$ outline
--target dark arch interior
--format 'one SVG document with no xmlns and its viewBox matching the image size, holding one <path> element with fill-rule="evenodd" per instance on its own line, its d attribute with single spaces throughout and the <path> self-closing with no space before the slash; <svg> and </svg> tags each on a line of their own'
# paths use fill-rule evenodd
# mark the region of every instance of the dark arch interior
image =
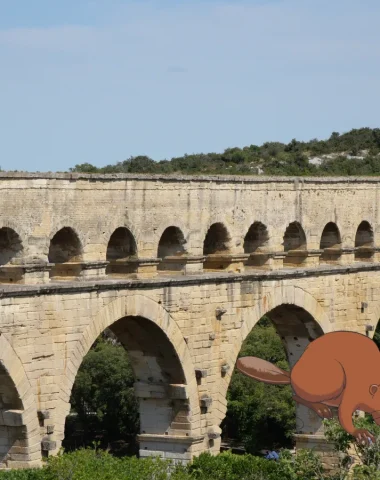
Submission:
<svg viewBox="0 0 380 480">
<path fill-rule="evenodd" d="M 21 240 L 18 234 L 12 229 L 7 227 L 0 228 L 0 265 L 5 265 L 11 263 L 13 259 L 19 257 L 23 249 Z"/>
<path fill-rule="evenodd" d="M 359 226 L 356 233 L 355 240 L 355 247 L 369 247 L 373 246 L 374 239 L 373 236 L 373 231 L 371 225 L 366 221 L 362 221 Z"/>
<path fill-rule="evenodd" d="M 79 431 L 84 418 L 91 417 L 91 412 L 85 415 L 80 407 L 81 415 L 76 416 L 74 411 L 68 418 L 66 424 L 64 445 L 68 450 L 90 444 L 97 435 L 99 440 L 115 449 L 115 445 L 126 440 L 134 445 L 134 450 L 126 453 L 136 454 L 138 450 L 137 444 L 124 428 L 124 422 L 121 430 L 114 427 L 121 418 L 128 418 L 130 404 L 139 418 L 139 431 L 131 431 L 132 435 L 140 434 L 165 435 L 186 435 L 190 423 L 188 398 L 186 390 L 186 382 L 182 365 L 172 344 L 164 332 L 154 323 L 141 316 L 128 316 L 117 321 L 101 335 L 102 342 L 106 341 L 109 349 L 118 349 L 119 354 L 112 357 L 112 363 L 101 364 L 101 356 L 96 357 L 96 350 L 99 346 L 99 338 L 85 358 L 78 372 L 72 392 L 71 405 L 84 405 L 86 399 L 82 398 L 81 386 L 88 375 L 88 365 L 91 364 L 97 378 L 89 383 L 96 386 L 96 392 L 108 395 L 107 406 L 102 429 L 98 423 L 95 430 L 86 430 L 82 428 L 82 437 L 78 439 L 74 433 Z M 120 362 L 120 351 L 125 355 L 124 348 L 128 357 L 128 371 L 120 371 L 119 365 L 127 365 Z M 123 378 L 130 378 L 129 385 L 121 393 L 117 389 L 117 385 L 123 384 Z M 114 385 L 108 372 L 112 371 L 113 364 L 115 367 L 113 374 L 118 378 Z M 97 396 L 95 392 L 88 400 L 93 409 Z"/>
<path fill-rule="evenodd" d="M 184 373 L 179 359 L 173 346 L 163 331 L 154 323 L 142 317 L 125 317 L 112 324 L 110 329 L 124 347 L 129 353 L 136 377 L 138 381 L 149 383 L 158 383 L 181 384 L 185 383 Z"/>
<path fill-rule="evenodd" d="M 172 226 L 166 228 L 161 237 L 159 242 L 157 255 L 161 260 L 157 270 L 169 272 L 183 272 L 185 265 L 185 261 L 182 257 L 186 256 L 186 251 L 185 247 L 186 241 L 182 232 L 178 227 Z"/>
<path fill-rule="evenodd" d="M 124 227 L 118 227 L 113 233 L 110 238 L 107 248 L 106 259 L 109 263 L 106 269 L 106 273 L 109 275 L 122 275 L 135 273 L 137 269 L 137 246 L 135 239 L 130 230 Z"/>
<path fill-rule="evenodd" d="M 336 224 L 330 221 L 325 227 L 322 233 L 320 244 L 320 249 L 323 250 L 321 257 L 322 261 L 331 262 L 335 261 L 339 258 L 341 254 L 340 250 L 341 246 L 341 238 L 339 230 Z"/>
<path fill-rule="evenodd" d="M 48 258 L 50 263 L 80 262 L 82 257 L 82 249 L 80 241 L 76 233 L 72 228 L 68 227 L 64 227 L 55 234 L 50 243 Z"/>
<path fill-rule="evenodd" d="M 339 248 L 341 244 L 341 240 L 339 230 L 336 224 L 330 221 L 325 227 L 322 233 L 320 244 L 320 249 L 331 248 Z"/>
<path fill-rule="evenodd" d="M 284 240 L 284 251 L 287 252 L 293 250 L 306 250 L 306 237 L 302 227 L 298 222 L 291 222 L 288 226 L 285 232 L 283 240 Z"/>
<path fill-rule="evenodd" d="M 225 253 L 229 253 L 229 247 L 230 237 L 226 228 L 222 223 L 216 223 L 211 225 L 207 233 L 204 241 L 203 254 L 206 255 Z"/>
<path fill-rule="evenodd" d="M 235 369 L 233 373 L 227 396 L 228 402 L 227 415 L 222 424 L 225 442 L 231 446 L 238 444 L 243 445 L 251 453 L 258 453 L 257 446 L 270 449 L 282 446 L 290 447 L 291 443 L 286 439 L 294 437 L 283 437 L 284 426 L 278 419 L 279 412 L 271 410 L 276 403 L 272 398 L 278 395 L 278 405 L 288 404 L 287 411 L 295 412 L 294 425 L 289 427 L 289 417 L 286 428 L 291 428 L 293 434 L 313 434 L 322 430 L 322 421 L 316 414 L 307 408 L 297 404 L 292 400 L 292 390 L 290 385 L 283 386 L 269 385 L 256 381 L 245 376 Z M 312 316 L 304 309 L 292 304 L 282 304 L 267 313 L 255 326 L 247 337 L 240 351 L 239 356 L 256 356 L 264 359 L 286 370 L 291 369 L 299 359 L 309 344 L 323 334 L 322 329 Z M 249 409 L 263 411 L 257 419 L 249 413 L 246 417 L 240 415 Z M 253 440 L 246 443 L 245 438 L 252 436 Z M 265 402 L 259 406 L 255 402 Z M 247 423 L 250 430 L 245 431 Z M 252 404 L 248 398 L 252 398 Z"/>
<path fill-rule="evenodd" d="M 0 439 L 1 443 L 0 452 L 0 466 L 7 467 L 7 463 L 9 460 L 13 461 L 17 460 L 17 447 L 26 437 L 25 426 L 12 426 L 12 421 L 8 422 L 4 419 L 0 429 Z M 16 411 L 20 412 L 23 410 L 23 405 L 13 381 L 12 380 L 4 366 L 0 364 L 0 415 L 2 419 L 6 417 L 9 418 L 9 414 L 2 415 L 5 412 L 14 411 L 13 416 L 17 415 Z"/>
<path fill-rule="evenodd" d="M 158 258 L 164 258 L 168 256 L 177 256 L 185 254 L 186 252 L 184 245 L 185 245 L 186 241 L 182 232 L 179 228 L 174 226 L 169 226 L 171 227 L 166 228 L 161 237 L 159 242 L 158 249 Z"/>
<path fill-rule="evenodd" d="M 50 263 L 54 264 L 50 272 L 50 277 L 60 279 L 71 279 L 76 277 L 80 274 L 82 267 L 80 263 L 82 260 L 82 246 L 77 234 L 71 227 L 64 227 L 55 234 L 50 243 L 48 258 L 49 262 Z"/>
<path fill-rule="evenodd" d="M 115 230 L 111 236 L 108 244 L 107 249 L 106 257 L 107 261 L 124 260 L 137 257 L 137 248 L 135 240 L 131 232 L 127 228 L 123 227 L 120 227 Z"/>
<path fill-rule="evenodd" d="M 265 247 L 269 240 L 268 232 L 266 227 L 263 223 L 259 222 L 254 222 L 249 229 L 245 237 L 244 242 L 244 253 L 248 253 L 259 252 L 262 247 Z"/>
<path fill-rule="evenodd" d="M 355 260 L 369 260 L 373 257 L 374 237 L 373 230 L 370 224 L 366 221 L 362 221 L 359 226 L 356 233 L 355 240 L 355 247 L 359 249 L 355 251 Z"/>
</svg>

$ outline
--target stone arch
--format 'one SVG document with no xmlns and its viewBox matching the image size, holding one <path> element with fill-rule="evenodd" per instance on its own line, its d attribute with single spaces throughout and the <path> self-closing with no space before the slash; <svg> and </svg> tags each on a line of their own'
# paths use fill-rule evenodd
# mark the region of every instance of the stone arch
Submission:
<svg viewBox="0 0 380 480">
<path fill-rule="evenodd" d="M 339 229 L 335 222 L 328 222 L 325 226 L 322 232 L 320 243 L 320 249 L 322 250 L 326 248 L 339 248 L 341 245 L 341 237 Z"/>
<path fill-rule="evenodd" d="M 81 261 L 83 253 L 83 246 L 76 231 L 72 227 L 66 226 L 56 232 L 54 236 L 51 238 L 50 242 L 48 259 L 50 263 L 64 263 L 72 261 Z"/>
<path fill-rule="evenodd" d="M 186 241 L 183 233 L 181 229 L 175 226 L 169 226 L 164 231 L 161 236 L 158 244 L 157 257 L 161 259 L 158 269 L 160 271 L 175 272 L 179 272 L 183 271 L 185 264 L 183 257 L 186 255 Z"/>
<path fill-rule="evenodd" d="M 50 272 L 50 277 L 64 278 L 66 277 L 71 278 L 79 275 L 81 268 L 81 263 L 83 260 L 83 246 L 77 233 L 72 227 L 65 226 L 56 232 L 50 241 L 48 257 L 48 261 L 54 265 Z"/>
<path fill-rule="evenodd" d="M 0 465 L 7 468 L 38 466 L 41 460 L 41 445 L 40 428 L 37 415 L 37 410 L 33 391 L 22 364 L 14 349 L 4 335 L 0 333 L 0 408 L 1 416 L 0 436 L 1 440 L 0 455 Z"/>
<path fill-rule="evenodd" d="M 372 247 L 374 244 L 374 234 L 373 229 L 371 225 L 368 221 L 362 221 L 358 227 L 356 232 L 355 239 L 355 247 Z"/>
<path fill-rule="evenodd" d="M 22 257 L 24 247 L 21 239 L 19 235 L 16 230 L 7 226 L 0 227 L 0 265 L 5 265 L 15 263 L 18 259 Z"/>
<path fill-rule="evenodd" d="M 203 253 L 204 255 L 229 253 L 231 249 L 231 244 L 232 238 L 226 226 L 223 222 L 216 222 L 210 225 L 204 238 L 203 245 Z"/>
<path fill-rule="evenodd" d="M 100 334 L 107 328 L 113 329 L 122 343 L 132 345 L 125 337 L 128 333 L 128 329 L 124 330 L 126 322 L 131 322 L 132 328 L 139 328 L 139 324 L 145 327 L 149 325 L 150 333 L 144 337 L 147 341 L 147 349 L 154 348 L 154 344 L 159 345 L 165 337 L 167 353 L 176 357 L 176 367 L 180 365 L 184 383 L 174 386 L 165 381 L 163 376 L 156 380 L 162 373 L 153 357 L 145 360 L 137 348 L 131 357 L 131 361 L 136 373 L 142 375 L 137 383 L 137 396 L 143 395 L 149 400 L 149 382 L 146 373 L 142 373 L 141 365 L 145 364 L 151 371 L 156 372 L 154 381 L 150 386 L 159 390 L 165 401 L 173 394 L 172 400 L 182 415 L 182 422 L 186 423 L 185 417 L 190 418 L 186 434 L 191 435 L 191 430 L 200 427 L 198 395 L 194 368 L 190 352 L 178 326 L 168 311 L 151 299 L 143 295 L 119 296 L 100 310 L 91 323 L 86 328 L 67 362 L 66 372 L 62 379 L 61 397 L 62 401 L 61 416 L 56 420 L 57 428 L 57 437 L 59 441 L 63 440 L 65 419 L 70 407 L 69 402 L 72 388 L 79 368 L 84 357 Z M 170 425 L 169 435 L 186 436 L 182 430 L 175 432 Z M 178 371 L 171 376 L 175 381 L 179 380 Z M 173 406 L 172 419 L 175 423 L 175 413 Z M 155 434 L 167 434 L 167 432 L 155 432 Z M 176 400 L 180 400 L 180 407 Z M 182 411 L 184 406 L 186 412 Z"/>
<path fill-rule="evenodd" d="M 248 253 L 259 252 L 265 249 L 269 241 L 269 235 L 267 227 L 262 222 L 256 221 L 249 227 L 247 234 L 244 239 L 244 253 Z"/>
<path fill-rule="evenodd" d="M 289 312 L 289 322 L 283 322 L 283 328 L 294 327 L 289 336 L 284 330 L 278 333 L 285 338 L 284 343 L 291 341 L 291 337 L 296 342 L 292 351 L 288 351 L 292 363 L 294 364 L 302 354 L 308 343 L 320 335 L 333 331 L 331 323 L 327 314 L 323 308 L 311 294 L 299 287 L 291 286 L 279 286 L 273 294 L 265 293 L 254 307 L 242 309 L 241 316 L 241 327 L 230 350 L 222 360 L 232 367 L 222 379 L 218 389 L 219 395 L 219 407 L 216 411 L 220 413 L 219 424 L 223 420 L 226 410 L 226 397 L 229 384 L 233 373 L 233 369 L 244 341 L 259 320 L 265 315 L 271 317 L 270 313 L 273 312 L 271 320 L 275 323 L 278 331 L 282 312 Z"/>
<path fill-rule="evenodd" d="M 299 222 L 295 221 L 289 224 L 285 231 L 283 239 L 284 251 L 287 252 L 291 250 L 306 250 L 307 246 L 306 235 L 302 226 Z"/>
<path fill-rule="evenodd" d="M 54 222 L 53 226 L 50 231 L 48 239 L 47 248 L 48 253 L 50 245 L 52 239 L 56 236 L 56 234 L 65 228 L 70 228 L 74 232 L 80 243 L 83 251 L 84 252 L 86 248 L 87 242 L 87 237 L 81 228 L 80 224 L 74 220 L 70 218 L 62 218 L 55 222 Z"/>
<path fill-rule="evenodd" d="M 135 238 L 129 229 L 125 227 L 117 227 L 110 237 L 107 247 L 106 255 L 106 259 L 109 263 L 106 269 L 106 274 L 115 274 L 134 273 L 137 269 L 137 262 L 131 263 L 130 260 L 136 260 L 138 256 L 137 246 Z"/>
<path fill-rule="evenodd" d="M 175 226 L 168 226 L 163 232 L 161 236 L 158 244 L 157 255 L 158 258 L 163 258 L 167 256 L 180 256 L 186 254 L 186 240 L 184 235 L 182 231 L 179 227 Z"/>
<path fill-rule="evenodd" d="M 133 222 L 118 221 L 112 218 L 113 219 L 107 219 L 111 222 L 100 227 L 100 234 L 98 239 L 100 251 L 101 258 L 105 258 L 107 254 L 107 247 L 111 237 L 116 230 L 120 228 L 124 228 L 128 230 L 132 236 L 135 242 L 137 251 L 140 253 L 140 247 L 142 244 L 141 232 L 140 231 Z"/>
<path fill-rule="evenodd" d="M 371 225 L 368 221 L 362 221 L 359 225 L 356 232 L 355 237 L 355 259 L 360 261 L 364 260 L 368 260 L 372 258 L 374 251 L 373 252 L 374 244 L 374 234 L 373 229 Z"/>
<path fill-rule="evenodd" d="M 341 256 L 341 252 L 342 242 L 340 232 L 338 227 L 336 223 L 332 222 L 328 222 L 325 226 L 323 230 L 321 235 L 320 246 L 319 246 L 322 251 L 321 257 L 321 261 L 329 262 L 330 261 L 335 261 Z"/>
</svg>

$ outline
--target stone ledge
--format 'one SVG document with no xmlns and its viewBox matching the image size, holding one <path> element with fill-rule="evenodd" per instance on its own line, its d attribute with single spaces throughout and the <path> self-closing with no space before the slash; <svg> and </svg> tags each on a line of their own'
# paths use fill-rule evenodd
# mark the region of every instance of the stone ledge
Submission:
<svg viewBox="0 0 380 480">
<path fill-rule="evenodd" d="M 170 435 L 148 434 L 138 434 L 137 438 L 139 442 L 144 442 L 142 441 L 148 442 L 171 443 L 177 443 L 192 444 L 203 443 L 205 436 L 176 436 Z"/>
<path fill-rule="evenodd" d="M 147 181 L 180 182 L 199 182 L 240 183 L 282 183 L 300 185 L 298 184 L 312 183 L 321 184 L 342 183 L 346 189 L 349 184 L 365 183 L 376 184 L 380 183 L 380 177 L 376 176 L 370 177 L 366 176 L 360 177 L 315 177 L 273 176 L 251 175 L 183 175 L 179 174 L 175 175 L 161 174 L 123 174 L 119 173 L 115 174 L 98 174 L 67 172 L 63 173 L 53 172 L 0 172 L 0 180 L 16 180 L 20 179 L 33 181 L 37 179 L 56 180 L 79 181 L 83 180 L 109 182 L 135 180 Z M 58 188 L 55 184 L 54 188 Z"/>
<path fill-rule="evenodd" d="M 120 279 L 114 280 L 110 279 L 94 281 L 70 281 L 36 285 L 0 285 L 0 298 L 26 297 L 36 295 L 46 295 L 88 292 L 96 292 L 112 290 L 138 290 L 176 286 L 191 286 L 210 283 L 238 283 L 246 281 L 273 281 L 333 275 L 342 275 L 360 272 L 375 272 L 380 271 L 380 263 L 360 262 L 349 265 L 335 265 L 325 264 L 317 267 L 285 268 L 270 271 L 249 269 L 249 271 L 236 273 L 217 272 L 177 276 L 169 276 L 144 279 Z"/>
</svg>

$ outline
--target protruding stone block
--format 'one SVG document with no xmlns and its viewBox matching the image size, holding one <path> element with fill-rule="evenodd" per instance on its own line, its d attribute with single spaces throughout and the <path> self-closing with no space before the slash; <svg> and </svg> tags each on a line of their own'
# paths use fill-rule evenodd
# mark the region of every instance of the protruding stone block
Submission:
<svg viewBox="0 0 380 480">
<path fill-rule="evenodd" d="M 85 281 L 90 280 L 98 280 L 106 278 L 106 268 L 109 263 L 108 261 L 92 261 L 88 262 L 82 262 L 82 268 L 79 275 L 80 279 Z"/>
<path fill-rule="evenodd" d="M 157 268 L 161 261 L 161 259 L 159 258 L 139 258 L 138 260 L 137 273 L 137 277 L 141 279 L 155 277 L 157 274 Z"/>
<path fill-rule="evenodd" d="M 226 374 L 230 369 L 231 368 L 230 365 L 226 364 L 223 364 L 221 367 L 221 372 L 222 374 Z"/>
<path fill-rule="evenodd" d="M 205 369 L 196 369 L 195 371 L 196 377 L 197 379 L 201 379 L 207 377 L 207 375 L 208 371 Z"/>
<path fill-rule="evenodd" d="M 2 411 L 2 425 L 11 427 L 15 427 L 24 425 L 24 421 L 23 416 L 24 411 L 22 410 L 6 410 Z"/>
<path fill-rule="evenodd" d="M 218 319 L 220 319 L 226 312 L 227 314 L 227 310 L 225 308 L 221 307 L 217 307 L 215 311 L 215 314 Z"/>
<path fill-rule="evenodd" d="M 43 451 L 47 451 L 47 452 L 56 450 L 57 446 L 57 445 L 56 441 L 48 439 L 50 438 L 48 437 L 44 437 L 41 442 L 41 447 Z"/>
<path fill-rule="evenodd" d="M 222 431 L 221 428 L 215 425 L 214 425 L 207 430 L 207 435 L 210 440 L 212 439 L 213 440 L 220 438 L 221 436 Z"/>
<path fill-rule="evenodd" d="M 39 410 L 37 413 L 40 420 L 41 421 L 43 421 L 47 419 L 50 419 L 50 410 Z"/>
<path fill-rule="evenodd" d="M 46 430 L 48 435 L 50 435 L 54 433 L 54 430 L 55 426 L 53 425 L 47 425 Z"/>
<path fill-rule="evenodd" d="M 211 406 L 212 402 L 212 398 L 207 395 L 203 395 L 200 399 L 200 406 L 203 408 L 209 408 Z"/>
</svg>

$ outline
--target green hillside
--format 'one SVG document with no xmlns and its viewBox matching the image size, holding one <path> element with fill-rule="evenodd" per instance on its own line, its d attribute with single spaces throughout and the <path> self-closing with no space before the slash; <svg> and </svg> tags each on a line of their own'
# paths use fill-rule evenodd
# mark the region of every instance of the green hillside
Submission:
<svg viewBox="0 0 380 480">
<path fill-rule="evenodd" d="M 321 176 L 330 175 L 380 175 L 380 129 L 361 128 L 363 129 L 354 129 L 347 133 L 340 134 L 334 131 L 328 140 L 313 139 L 308 142 L 300 142 L 294 139 L 288 144 L 277 142 L 267 142 L 260 146 L 252 145 L 241 148 L 236 147 L 227 149 L 222 153 L 200 153 L 156 161 L 144 155 L 129 158 L 124 161 L 98 168 L 88 163 L 80 164 L 69 170 L 73 172 L 104 173 L 154 173 L 173 174 L 177 173 L 190 174 L 277 175 L 316 175 Z"/>
</svg>

